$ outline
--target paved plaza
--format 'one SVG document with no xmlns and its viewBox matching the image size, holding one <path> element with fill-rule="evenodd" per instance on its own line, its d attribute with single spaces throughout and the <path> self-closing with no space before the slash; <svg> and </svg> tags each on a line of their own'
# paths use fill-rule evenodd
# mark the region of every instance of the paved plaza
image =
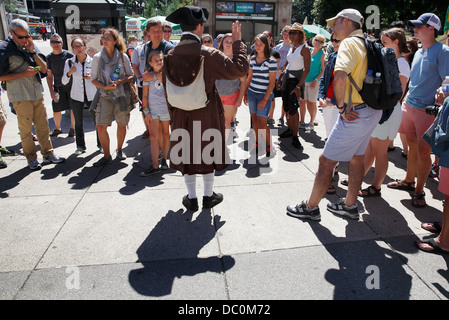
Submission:
<svg viewBox="0 0 449 320">
<path fill-rule="evenodd" d="M 414 241 L 433 236 L 419 227 L 422 222 L 441 221 L 443 195 L 437 190 L 438 179 L 429 178 L 425 188 L 427 208 L 412 208 L 410 194 L 404 191 L 388 189 L 385 183 L 405 176 L 406 160 L 402 155 L 399 137 L 395 140 L 396 150 L 389 153 L 390 164 L 381 197 L 359 199 L 360 220 L 341 219 L 326 210 L 327 203 L 345 195 L 346 189 L 339 181 L 336 195 L 326 195 L 320 205 L 322 220 L 317 222 L 299 220 L 286 215 L 286 206 L 307 198 L 312 188 L 319 157 L 324 147 L 325 130 L 321 112 L 316 116 L 319 124 L 311 133 L 300 132 L 304 150 L 293 149 L 289 139 L 279 139 L 277 122 L 272 128 L 277 155 L 267 163 L 263 156 L 257 161 L 249 155 L 246 133 L 250 123 L 248 107 L 242 104 L 238 112 L 238 136 L 230 149 L 236 160 L 226 171 L 216 173 L 214 191 L 224 194 L 224 202 L 212 209 L 187 212 L 180 200 L 187 193 L 182 175 L 172 170 L 144 178 L 138 175 L 151 164 L 150 141 L 141 137 L 145 127 L 138 109 L 133 109 L 124 146 L 127 160 L 114 159 L 112 164 L 102 167 L 92 167 L 101 156 L 96 146 L 95 127 L 89 112 L 85 111 L 87 153 L 76 156 L 74 138 L 67 137 L 70 121 L 67 116 L 63 116 L 63 134 L 51 138 L 56 154 L 67 158 L 66 163 L 45 165 L 40 171 L 30 171 L 22 152 L 16 116 L 9 111 L 7 95 L 3 92 L 1 100 L 9 113 L 1 144 L 16 151 L 16 156 L 3 158 L 9 167 L 0 171 L 0 196 L 1 200 L 0 229 L 0 300 L 38 299 L 109 299 L 224 300 L 380 299 L 447 300 L 449 296 L 449 256 L 427 254 L 417 250 Z M 45 81 L 45 97 L 50 129 L 54 127 L 49 91 Z M 338 177 L 340 181 L 347 178 L 348 163 L 340 163 Z M 114 123 L 109 129 L 112 151 L 116 145 L 116 127 Z M 49 42 L 36 41 L 36 45 L 47 55 L 50 51 Z M 275 120 L 280 117 L 281 101 L 276 99 Z M 364 180 L 363 187 L 368 186 L 373 177 L 373 168 Z M 198 178 L 197 192 L 202 197 L 202 179 Z"/>
</svg>

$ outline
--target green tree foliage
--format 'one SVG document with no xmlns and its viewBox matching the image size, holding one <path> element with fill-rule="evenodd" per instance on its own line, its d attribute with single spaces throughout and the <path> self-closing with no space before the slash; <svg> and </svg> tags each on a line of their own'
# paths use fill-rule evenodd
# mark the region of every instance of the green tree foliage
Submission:
<svg viewBox="0 0 449 320">
<path fill-rule="evenodd" d="M 311 14 L 315 17 L 317 24 L 326 25 L 326 19 L 334 16 L 340 11 L 346 8 L 353 8 L 359 10 L 365 18 L 368 18 L 370 14 L 365 12 L 367 7 L 374 4 L 379 7 L 380 17 L 380 28 L 383 29 L 388 28 L 389 24 L 394 21 L 401 21 L 406 22 L 411 19 L 415 19 L 424 12 L 432 12 L 438 15 L 443 24 L 448 4 L 446 1 L 422 0 L 378 0 L 374 2 L 371 0 L 347 0 L 343 1 L 327 0 L 315 0 Z"/>
<path fill-rule="evenodd" d="M 303 23 L 306 17 L 309 24 L 311 24 L 312 23 L 314 19 L 314 15 L 312 13 L 312 9 L 314 8 L 314 4 L 315 0 L 293 0 L 292 9 L 292 23 L 296 22 Z"/>
<path fill-rule="evenodd" d="M 5 10 L 5 11 L 10 13 L 14 13 L 18 12 L 18 8 L 23 4 L 19 2 L 16 0 L 4 0 Z"/>
</svg>

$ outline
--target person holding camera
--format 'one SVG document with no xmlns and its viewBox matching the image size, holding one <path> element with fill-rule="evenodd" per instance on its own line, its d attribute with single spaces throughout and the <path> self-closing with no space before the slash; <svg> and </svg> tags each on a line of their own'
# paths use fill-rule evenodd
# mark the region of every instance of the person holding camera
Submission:
<svg viewBox="0 0 449 320">
<path fill-rule="evenodd" d="M 434 117 L 425 113 L 425 107 L 434 104 L 436 92 L 446 75 L 449 75 L 449 47 L 436 41 L 436 37 L 441 27 L 440 19 L 434 13 L 424 13 L 416 20 L 409 20 L 409 25 L 413 27 L 415 36 L 422 42 L 422 48 L 415 53 L 410 75 L 409 92 L 402 105 L 403 120 L 398 132 L 405 134 L 409 147 L 406 177 L 402 180 L 398 179 L 389 183 L 387 187 L 400 190 L 413 191 L 412 202 L 413 207 L 426 207 L 424 186 L 432 166 L 430 154 L 431 149 L 422 137 L 424 133 L 434 121 Z M 415 185 L 415 175 L 417 179 Z"/>
<path fill-rule="evenodd" d="M 440 88 L 437 92 L 436 103 L 439 104 L 443 103 L 437 122 L 437 129 L 432 132 L 433 135 L 430 137 L 431 147 L 435 155 L 439 157 L 438 164 L 440 168 L 439 177 L 439 185 L 438 190 L 444 194 L 443 215 L 443 222 L 428 222 L 421 225 L 423 229 L 438 234 L 437 237 L 424 240 L 419 240 L 415 243 L 419 249 L 425 252 L 440 254 L 445 254 L 449 253 L 449 101 L 448 92 L 444 93 Z M 440 106 L 431 106 L 426 111 L 436 116 Z"/>
<path fill-rule="evenodd" d="M 18 118 L 18 123 L 23 152 L 28 162 L 28 166 L 30 170 L 37 170 L 41 169 L 41 165 L 37 159 L 37 148 L 34 142 L 32 132 L 32 126 L 34 124 L 38 141 L 43 159 L 43 163 L 62 163 L 65 159 L 54 154 L 52 144 L 50 140 L 47 115 L 42 92 L 43 88 L 41 78 L 47 75 L 47 63 L 43 60 L 45 56 L 41 55 L 34 43 L 32 38 L 29 33 L 29 27 L 26 21 L 19 19 L 13 19 L 10 24 L 10 34 L 8 38 L 0 44 L 0 81 L 5 81 L 7 86 L 8 100 L 12 103 Z"/>
</svg>

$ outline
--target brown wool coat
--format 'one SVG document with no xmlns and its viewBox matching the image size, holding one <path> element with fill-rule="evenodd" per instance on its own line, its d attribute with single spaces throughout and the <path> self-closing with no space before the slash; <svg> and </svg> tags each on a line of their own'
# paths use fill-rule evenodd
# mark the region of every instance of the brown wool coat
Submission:
<svg viewBox="0 0 449 320">
<path fill-rule="evenodd" d="M 247 75 L 249 65 L 246 54 L 246 46 L 240 41 L 233 43 L 233 59 L 229 58 L 217 49 L 203 46 L 197 41 L 181 39 L 180 43 L 167 54 L 164 59 L 164 85 L 165 86 L 165 76 L 178 85 L 187 85 L 191 83 L 200 65 L 200 57 L 204 56 L 204 78 L 209 101 L 206 107 L 188 112 L 172 106 L 167 102 L 171 118 L 172 136 L 171 140 L 170 168 L 177 170 L 183 174 L 206 174 L 226 169 L 230 163 L 225 141 L 225 123 L 223 106 L 215 84 L 217 79 L 234 80 Z M 219 141 L 210 140 L 202 135 L 208 129 L 217 129 L 220 133 Z M 173 133 L 177 129 L 186 129 L 191 139 L 180 139 L 173 141 Z M 187 150 L 190 157 L 183 158 L 180 162 L 182 152 L 178 150 Z M 210 162 L 202 156 L 203 152 L 213 157 L 214 161 Z M 201 121 L 196 123 L 197 129 L 201 124 L 201 130 L 194 130 L 194 121 Z M 178 155 L 172 153 L 174 149 L 178 151 Z M 213 142 L 214 147 L 218 144 L 218 148 L 211 148 Z M 201 148 L 194 148 L 194 143 Z"/>
</svg>

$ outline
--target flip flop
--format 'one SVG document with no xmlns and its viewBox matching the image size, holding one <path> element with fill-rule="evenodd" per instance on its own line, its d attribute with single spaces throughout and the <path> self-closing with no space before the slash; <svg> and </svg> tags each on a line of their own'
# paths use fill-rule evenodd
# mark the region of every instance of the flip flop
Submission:
<svg viewBox="0 0 449 320">
<path fill-rule="evenodd" d="M 378 189 L 372 185 L 368 187 L 359 191 L 358 196 L 366 198 L 370 197 L 374 197 L 381 196 L 381 190 L 380 188 Z"/>
<path fill-rule="evenodd" d="M 430 232 L 439 234 L 441 232 L 442 228 L 440 223 L 438 222 L 425 222 L 421 224 L 421 228 L 425 230 Z"/>
<path fill-rule="evenodd" d="M 387 184 L 388 189 L 389 188 L 401 190 L 410 191 L 414 191 L 415 189 L 414 184 L 416 183 L 414 182 L 407 182 L 403 180 L 397 179 L 396 180 Z"/>
<path fill-rule="evenodd" d="M 416 241 L 416 244 L 419 250 L 430 253 L 439 254 L 449 254 L 449 251 L 446 251 L 440 248 L 433 238 L 432 238 L 428 240 L 420 240 Z M 419 245 L 426 244 L 430 246 L 432 248 L 425 248 Z"/>
</svg>

